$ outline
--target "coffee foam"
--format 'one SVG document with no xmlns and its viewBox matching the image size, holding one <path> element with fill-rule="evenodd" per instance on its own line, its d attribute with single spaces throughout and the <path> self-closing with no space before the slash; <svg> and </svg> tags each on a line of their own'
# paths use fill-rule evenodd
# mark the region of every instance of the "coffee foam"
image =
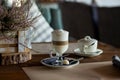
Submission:
<svg viewBox="0 0 120 80">
<path fill-rule="evenodd" d="M 52 40 L 55 41 L 68 41 L 68 38 L 69 32 L 64 30 L 54 30 L 52 33 Z"/>
</svg>

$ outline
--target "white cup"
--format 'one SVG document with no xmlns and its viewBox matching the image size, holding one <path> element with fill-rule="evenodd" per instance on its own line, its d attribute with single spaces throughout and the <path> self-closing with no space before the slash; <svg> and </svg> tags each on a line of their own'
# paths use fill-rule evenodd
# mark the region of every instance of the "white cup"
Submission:
<svg viewBox="0 0 120 80">
<path fill-rule="evenodd" d="M 96 52 L 97 50 L 98 41 L 96 39 L 92 39 L 90 36 L 86 36 L 82 39 L 78 40 L 78 48 L 80 49 L 80 53 L 87 54 L 92 52 Z"/>
</svg>

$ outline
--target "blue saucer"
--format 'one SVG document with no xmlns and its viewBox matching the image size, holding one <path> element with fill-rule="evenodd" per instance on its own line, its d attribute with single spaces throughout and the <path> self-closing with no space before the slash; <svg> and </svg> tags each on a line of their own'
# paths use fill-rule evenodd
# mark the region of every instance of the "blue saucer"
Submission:
<svg viewBox="0 0 120 80">
<path fill-rule="evenodd" d="M 53 57 L 51 58 L 46 58 L 41 60 L 41 63 L 46 66 L 56 68 L 65 68 L 72 67 L 78 64 L 79 64 L 79 60 L 77 60 L 73 58 L 66 58 L 69 62 L 69 64 L 59 64 L 57 61 L 57 57 Z"/>
</svg>

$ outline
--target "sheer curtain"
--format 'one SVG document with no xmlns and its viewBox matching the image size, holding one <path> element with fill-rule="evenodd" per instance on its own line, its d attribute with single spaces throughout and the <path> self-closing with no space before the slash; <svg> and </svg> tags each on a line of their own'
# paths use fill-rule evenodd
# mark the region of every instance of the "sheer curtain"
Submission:
<svg viewBox="0 0 120 80">
<path fill-rule="evenodd" d="M 28 39 L 32 41 L 33 42 L 50 42 L 51 40 L 51 32 L 54 30 L 52 28 L 45 19 L 39 10 L 35 2 L 33 1 L 35 0 L 31 0 L 33 4 L 30 10 L 29 18 L 30 17 L 32 17 L 33 18 L 39 15 L 40 15 L 37 19 L 37 21 L 36 19 L 33 25 L 34 28 L 30 28 L 27 32 L 27 35 Z"/>
</svg>

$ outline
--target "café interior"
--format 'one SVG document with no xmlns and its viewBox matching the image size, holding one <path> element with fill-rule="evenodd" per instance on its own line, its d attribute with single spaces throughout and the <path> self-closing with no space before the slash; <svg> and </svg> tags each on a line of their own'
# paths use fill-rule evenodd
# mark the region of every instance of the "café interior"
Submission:
<svg viewBox="0 0 120 80">
<path fill-rule="evenodd" d="M 37 3 L 40 10 L 43 14 L 43 15 L 46 19 L 53 29 L 64 29 L 70 32 L 70 41 L 72 41 L 80 39 L 84 37 L 84 36 L 88 36 L 88 35 L 102 42 L 104 42 L 112 45 L 116 47 L 120 47 L 120 39 L 119 35 L 120 33 L 119 29 L 120 23 L 120 1 L 118 0 L 37 0 Z"/>
<path fill-rule="evenodd" d="M 120 80 L 120 0 L 32 0 L 35 1 L 37 5 L 37 9 L 41 12 L 43 17 L 39 16 L 40 17 L 39 19 L 43 20 L 43 24 L 44 23 L 47 22 L 53 30 L 53 32 L 47 34 L 52 34 L 52 41 L 50 42 L 39 42 L 41 38 L 42 37 L 37 37 L 42 35 L 37 33 L 37 35 L 33 42 L 30 42 L 26 40 L 25 41 L 26 37 L 24 32 L 19 32 L 17 36 L 18 37 L 14 39 L 18 41 L 16 44 L 13 40 L 12 44 L 7 43 L 2 43 L 6 41 L 5 40 L 1 41 L 0 47 L 0 51 L 6 51 L 4 52 L 0 52 L 0 80 Z M 42 24 L 40 24 L 37 29 L 38 33 L 44 29 L 45 25 L 41 27 Z M 43 30 L 43 34 L 47 33 L 48 28 L 47 26 L 47 30 Z M 5 19 L 1 20 L 3 16 L 0 15 L 0 21 L 5 21 L 3 20 Z M 11 10 L 7 4 L 7 11 Z M 9 0 L 5 0 L 10 2 L 15 0 Z M 21 9 L 18 4 L 17 9 Z M 32 13 L 36 13 L 37 14 L 33 9 Z M 21 1 L 25 1 L 23 0 L 17 0 L 15 1 Z M 28 35 L 32 35 L 31 31 Z M 22 41 L 23 44 L 18 43 Z M 23 34 L 21 35 L 19 37 L 19 34 Z M 37 23 L 42 23 L 42 21 L 40 22 Z M 0 1 L 4 1 L 4 0 L 0 0 Z M 19 20 L 17 19 L 15 18 L 15 20 Z M 44 37 L 45 35 L 41 36 Z M 16 5 L 15 8 L 16 9 Z"/>
</svg>

